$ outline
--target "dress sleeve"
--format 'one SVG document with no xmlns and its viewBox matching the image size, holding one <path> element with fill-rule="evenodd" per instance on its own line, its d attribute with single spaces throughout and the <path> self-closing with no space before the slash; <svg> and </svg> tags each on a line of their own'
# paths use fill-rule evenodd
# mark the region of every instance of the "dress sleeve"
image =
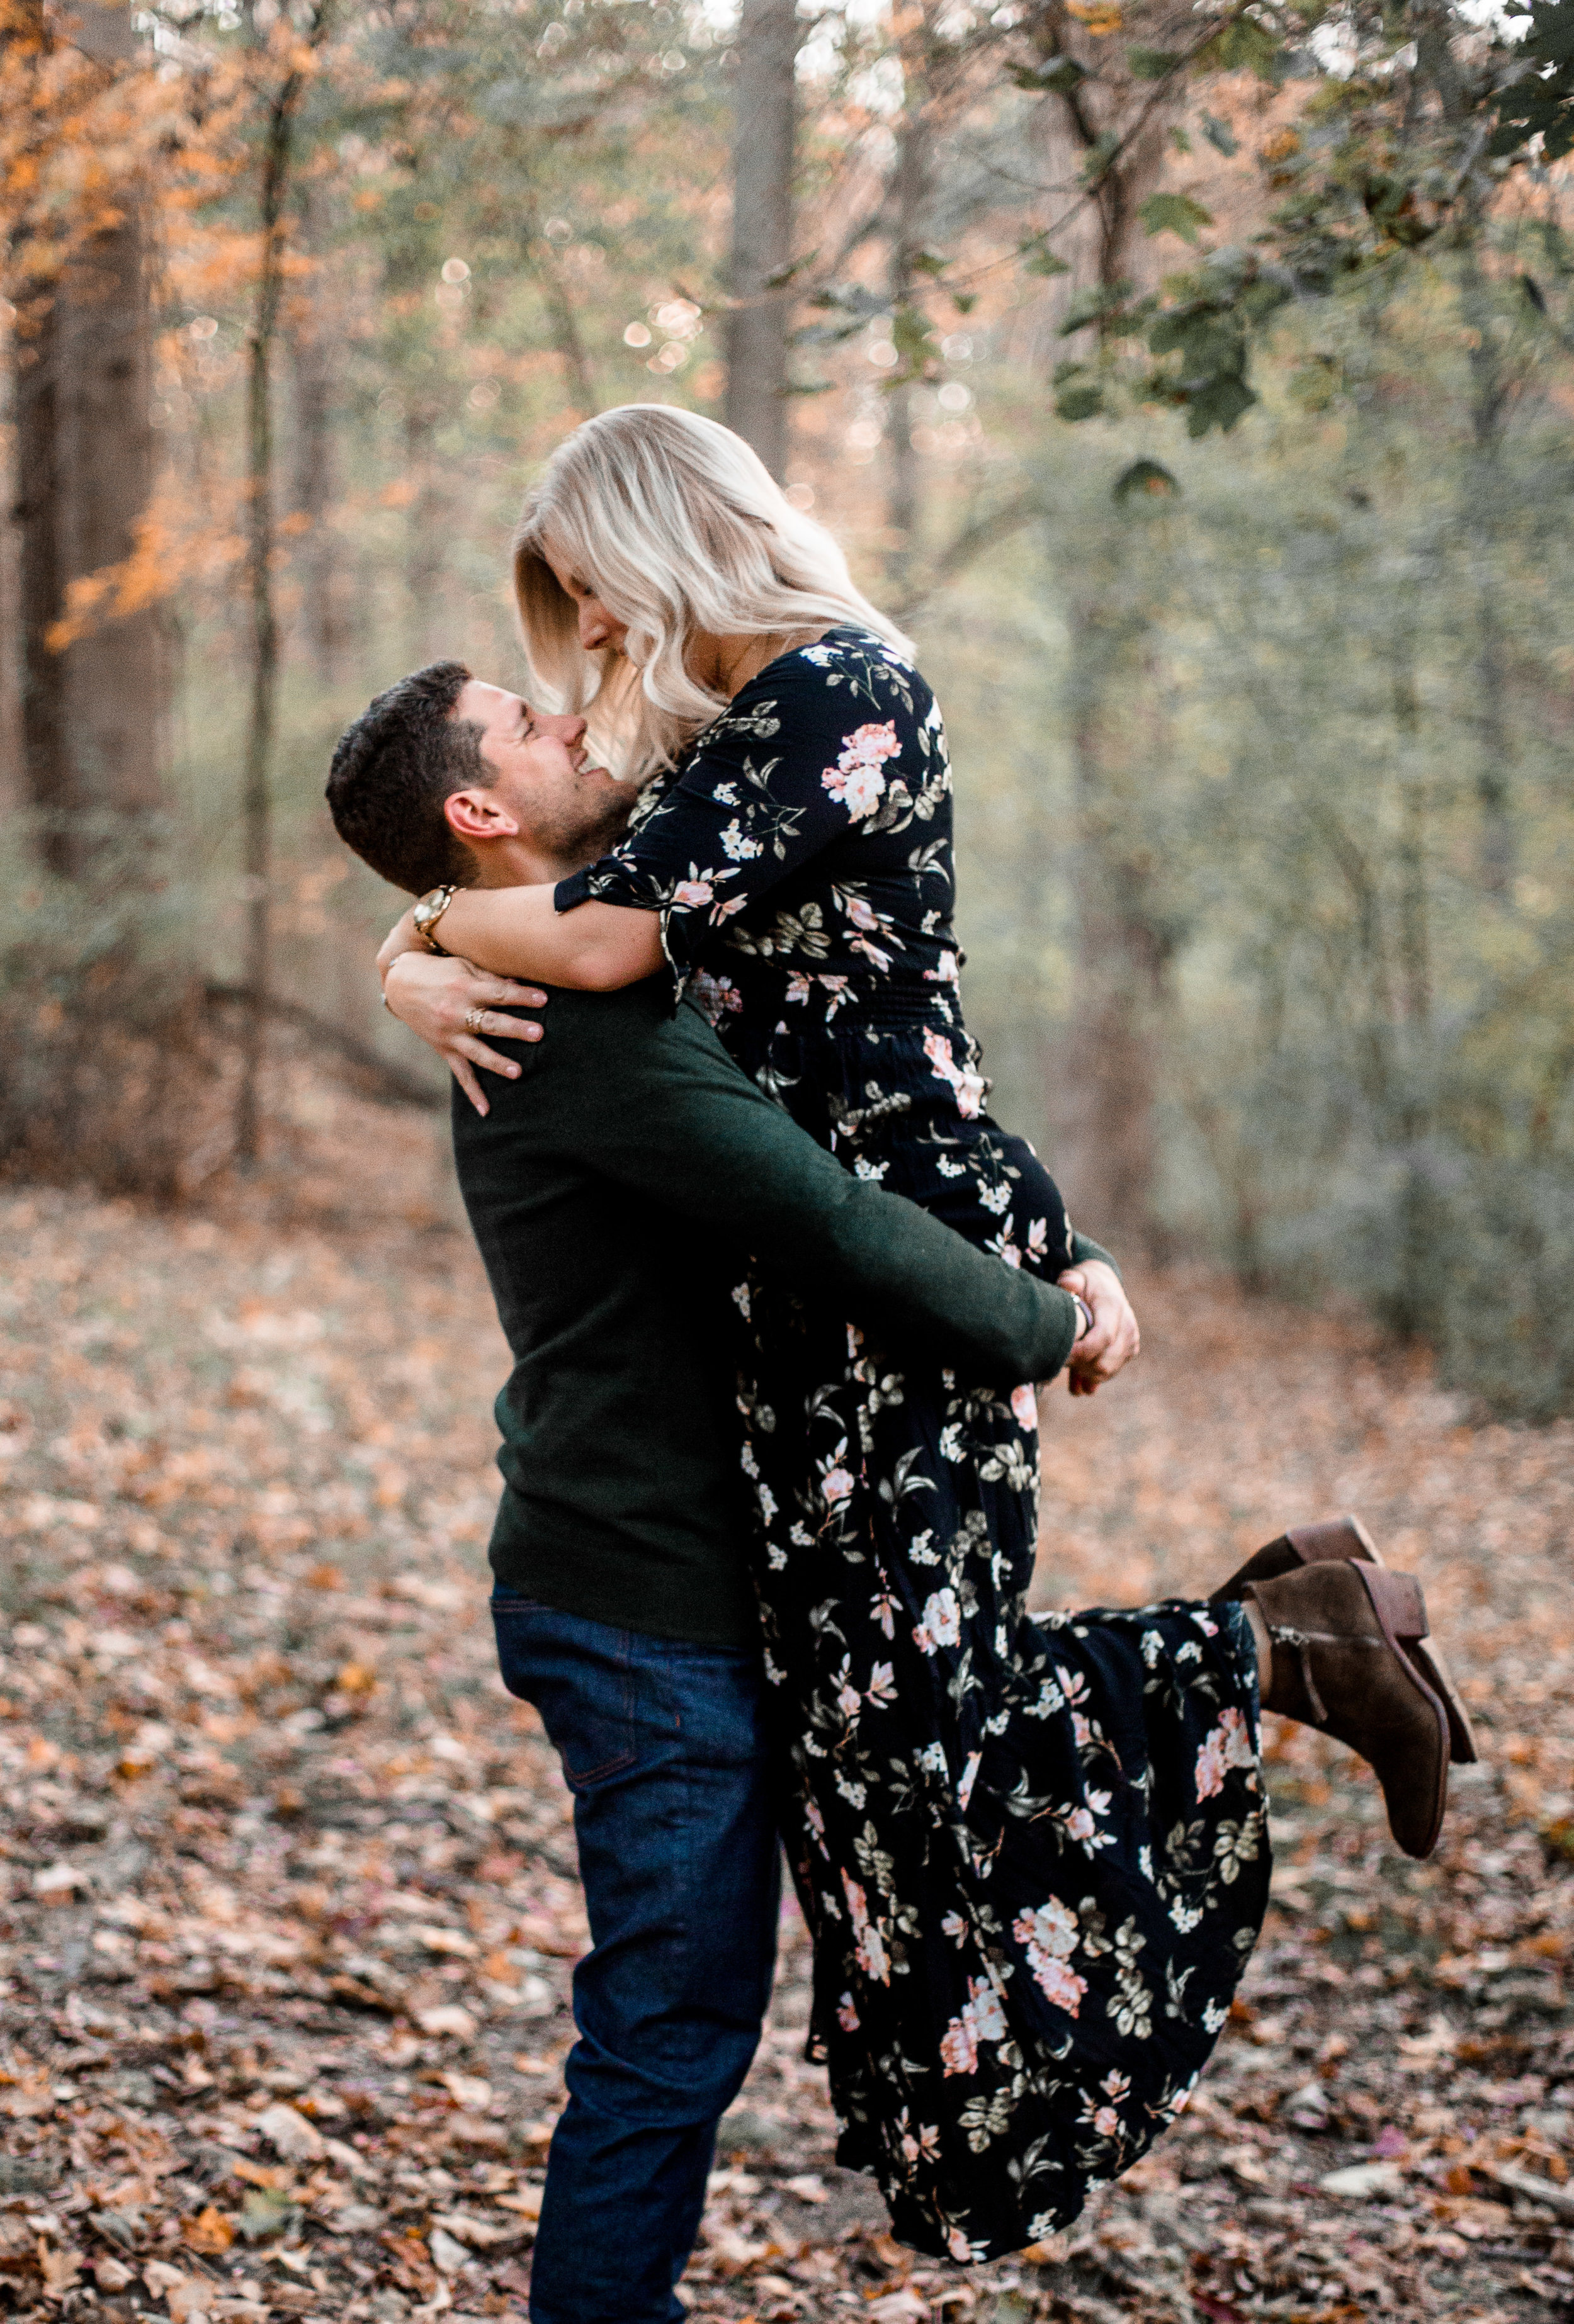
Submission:
<svg viewBox="0 0 1574 2324">
<path fill-rule="evenodd" d="M 657 797 L 616 850 L 554 890 L 560 912 L 589 899 L 661 912 L 665 949 L 675 969 L 686 971 L 713 932 L 856 825 L 867 832 L 895 826 L 920 812 L 927 780 L 942 779 L 943 759 L 930 696 L 910 667 L 872 644 L 856 650 L 813 646 L 784 659 L 743 691 L 701 739 L 681 776 Z"/>
</svg>

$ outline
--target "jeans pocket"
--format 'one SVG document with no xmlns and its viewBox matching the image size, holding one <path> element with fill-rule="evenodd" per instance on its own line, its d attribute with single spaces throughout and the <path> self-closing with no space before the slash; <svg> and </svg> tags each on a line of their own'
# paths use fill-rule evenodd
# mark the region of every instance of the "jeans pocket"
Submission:
<svg viewBox="0 0 1574 2324">
<path fill-rule="evenodd" d="M 633 1767 L 640 1755 L 634 1714 L 633 1674 L 625 1674 L 620 1692 L 622 1699 L 616 1705 L 606 1699 L 607 1690 L 597 1690 L 599 1699 L 593 1703 L 577 1700 L 568 1719 L 558 1726 L 546 1702 L 537 1702 L 550 1738 L 558 1750 L 565 1780 L 574 1794 L 585 1792 Z"/>
<path fill-rule="evenodd" d="M 639 1755 L 638 1678 L 628 1633 L 525 1600 L 493 1596 L 501 1674 L 510 1692 L 534 1704 L 558 1756 L 570 1790 L 579 1794 L 632 1767 Z"/>
</svg>

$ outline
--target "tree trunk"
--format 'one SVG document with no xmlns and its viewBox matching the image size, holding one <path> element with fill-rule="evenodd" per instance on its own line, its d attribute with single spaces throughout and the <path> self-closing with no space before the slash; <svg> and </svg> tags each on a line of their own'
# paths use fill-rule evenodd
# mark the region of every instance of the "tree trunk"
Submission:
<svg viewBox="0 0 1574 2324">
<path fill-rule="evenodd" d="M 119 563 L 131 555 L 154 482 L 149 318 L 140 227 L 134 217 L 97 240 L 73 268 L 55 319 L 63 583 Z M 111 825 L 145 816 L 160 807 L 164 655 L 157 614 L 152 608 L 108 619 L 63 652 L 66 739 L 76 808 L 88 808 L 89 823 Z M 92 838 L 90 830 L 75 850 L 79 868 Z"/>
<path fill-rule="evenodd" d="M 292 346 L 296 423 L 293 502 L 297 512 L 310 522 L 298 556 L 301 580 L 301 624 L 312 669 L 319 684 L 326 687 L 337 683 L 346 637 L 339 571 L 327 518 L 333 501 L 336 469 L 329 367 L 325 348 L 312 326 L 295 332 Z"/>
<path fill-rule="evenodd" d="M 578 420 L 594 416 L 600 409 L 593 368 L 579 327 L 576 309 L 555 255 L 549 250 L 534 259 L 535 270 L 549 309 L 554 340 L 564 365 L 570 402 Z"/>
<path fill-rule="evenodd" d="M 334 430 L 333 344 L 313 303 L 304 303 L 290 334 L 294 391 L 293 509 L 309 522 L 297 558 L 301 578 L 301 624 L 311 667 L 319 684 L 327 688 L 338 681 L 347 640 L 342 575 L 337 544 L 328 521 L 335 496 L 338 467 Z M 304 198 L 301 205 L 302 232 L 310 232 L 310 212 Z"/>
<path fill-rule="evenodd" d="M 412 663 L 424 665 L 435 657 L 442 626 L 440 601 L 444 563 L 444 530 L 441 520 L 441 493 L 433 447 L 437 415 L 433 408 L 417 403 L 407 410 L 404 425 L 407 475 L 413 490 L 408 511 L 405 567 L 407 591 L 409 650 Z"/>
<path fill-rule="evenodd" d="M 62 650 L 49 636 L 66 611 L 69 584 L 126 560 L 153 488 L 155 448 L 151 410 L 151 320 L 144 236 L 134 188 L 124 188 L 119 221 L 89 236 L 72 254 L 51 289 L 41 285 L 20 304 L 15 333 L 20 612 L 23 649 L 21 723 L 25 794 L 41 814 L 45 857 L 60 874 L 79 879 L 108 851 L 119 877 L 134 873 L 138 825 L 162 805 L 161 760 L 167 681 L 160 625 L 153 609 L 106 619 Z M 135 53 L 130 10 L 85 0 L 74 17 L 74 38 L 89 57 L 116 69 Z"/>
<path fill-rule="evenodd" d="M 1402 627 L 1393 643 L 1393 700 L 1400 789 L 1398 849 L 1398 954 L 1403 1025 L 1400 1096 L 1395 1127 L 1403 1158 L 1404 1178 L 1400 1207 L 1400 1246 L 1392 1320 L 1402 1337 L 1437 1340 L 1442 1327 L 1441 1259 L 1448 1232 L 1445 1209 L 1426 1164 L 1425 1146 L 1433 1127 L 1432 991 L 1428 881 L 1428 776 L 1421 751 L 1421 707 L 1415 672 L 1415 640 L 1408 627 Z"/>
<path fill-rule="evenodd" d="M 19 604 L 21 624 L 20 728 L 24 789 L 29 804 L 39 812 L 43 854 L 53 869 L 65 872 L 70 784 L 65 742 L 64 662 L 47 644 L 48 632 L 62 611 L 61 500 L 58 444 L 56 294 L 42 290 L 19 304 L 15 322 L 15 470 L 19 487 L 14 513 L 19 531 Z"/>
<path fill-rule="evenodd" d="M 1071 737 L 1076 803 L 1078 936 L 1072 1025 L 1059 1109 L 1068 1132 L 1062 1167 L 1076 1213 L 1152 1250 L 1158 1241 L 1153 1197 L 1156 1166 L 1155 1102 L 1171 944 L 1159 908 L 1157 870 L 1148 833 L 1143 790 L 1160 757 L 1142 713 L 1155 682 L 1143 655 L 1150 625 L 1117 542 L 1114 555 L 1098 559 L 1071 612 Z"/>
<path fill-rule="evenodd" d="M 1473 165 L 1464 187 L 1458 229 L 1460 307 L 1469 347 L 1473 456 L 1467 471 L 1464 528 L 1476 599 L 1476 721 L 1479 744 L 1476 788 L 1481 818 L 1477 861 L 1482 886 L 1497 902 L 1510 901 L 1516 865 L 1512 793 L 1513 742 L 1508 701 L 1508 641 L 1502 618 L 1498 571 L 1499 524 L 1505 488 L 1502 455 L 1505 429 L 1523 380 L 1516 378 L 1496 330 L 1500 318 L 1481 258 L 1495 189 L 1479 167 Z M 1435 89 L 1446 117 L 1458 125 L 1466 102 L 1450 32 L 1460 29 L 1446 10 L 1436 10 L 1423 25 L 1418 45 L 1418 69 Z"/>
<path fill-rule="evenodd" d="M 272 570 L 275 541 L 272 365 L 282 284 L 283 208 L 291 165 L 294 113 L 301 85 L 300 73 L 292 71 L 276 92 L 268 113 L 259 202 L 259 272 L 247 355 L 247 592 L 252 621 L 252 684 L 243 791 L 245 891 L 247 913 L 244 977 L 249 998 L 242 1037 L 242 1072 L 236 1116 L 236 1157 L 243 1168 L 255 1167 L 261 1154 L 261 1081 L 271 982 L 271 775 L 275 731 L 279 636 Z"/>
<path fill-rule="evenodd" d="M 1171 943 L 1160 911 L 1142 788 L 1161 757 L 1149 732 L 1154 687 L 1143 650 L 1149 627 L 1143 583 L 1156 544 L 1145 539 L 1141 573 L 1131 546 L 1132 526 L 1144 521 L 1106 506 L 1104 549 L 1080 533 L 1069 556 L 1073 758 L 1077 804 L 1078 925 L 1072 1024 L 1063 1055 L 1054 1059 L 1057 1108 L 1069 1130 L 1063 1169 L 1079 1213 L 1152 1250 L 1159 1240 L 1154 1204 L 1157 1149 L 1155 1116 Z M 1141 290 L 1156 284 L 1162 263 L 1140 227 L 1140 206 L 1159 182 L 1168 124 L 1162 107 L 1128 147 L 1059 245 L 1072 265 L 1060 294 L 1132 279 Z M 1070 182 L 1086 164 L 1101 134 L 1123 129 L 1128 114 L 1093 80 L 1062 100 L 1050 131 L 1047 175 Z M 1143 27 L 1128 14 L 1127 30 L 1140 37 Z M 1140 86 L 1125 105 L 1146 101 Z M 1069 343 L 1055 341 L 1057 361 Z"/>
<path fill-rule="evenodd" d="M 792 296 L 789 286 L 776 282 L 792 263 L 796 109 L 795 64 L 799 38 L 795 0 L 745 0 L 737 41 L 733 235 L 727 344 L 728 372 L 725 412 L 727 424 L 747 440 L 778 480 L 783 475 L 788 447 L 788 338 Z"/>
<path fill-rule="evenodd" d="M 1498 572 L 1498 514 L 1505 488 L 1502 457 L 1503 431 L 1513 391 L 1491 326 L 1495 319 L 1472 251 L 1467 259 L 1465 313 L 1475 323 L 1477 344 L 1471 351 L 1473 456 L 1467 473 L 1466 535 L 1470 553 L 1475 605 L 1475 723 L 1478 743 L 1477 793 L 1481 819 L 1478 853 L 1479 876 L 1486 893 L 1502 901 L 1510 897 L 1516 863 L 1512 795 L 1512 743 L 1508 694 L 1508 642 L 1501 613 L 1501 584 Z"/>
<path fill-rule="evenodd" d="M 907 109 L 900 127 L 893 186 L 893 218 L 890 273 L 891 306 L 898 314 L 912 296 L 917 260 L 922 252 L 924 218 L 930 188 L 927 131 L 923 110 L 924 89 L 912 64 L 908 62 Z M 910 383 L 894 388 L 889 398 L 886 433 L 890 461 L 887 522 L 893 540 L 887 568 L 898 594 L 910 586 L 919 546 L 920 499 L 919 456 L 912 438 L 914 390 Z"/>
<path fill-rule="evenodd" d="M 25 802 L 21 721 L 22 705 L 21 535 L 15 508 L 0 500 L 0 817 L 19 811 Z M 5 398 L 0 413 L 0 435 L 15 448 L 17 372 L 14 310 L 0 313 L 0 392 Z"/>
<path fill-rule="evenodd" d="M 539 161 L 539 140 L 516 129 L 505 134 L 503 149 L 521 185 L 533 188 L 523 199 L 514 195 L 506 205 L 499 198 L 484 206 L 482 216 L 496 233 L 511 232 L 523 265 L 534 275 L 546 307 L 553 342 L 563 364 L 569 402 L 578 420 L 596 415 L 601 408 L 593 364 L 580 330 L 578 309 L 557 251 L 544 235 L 533 186 Z"/>
</svg>

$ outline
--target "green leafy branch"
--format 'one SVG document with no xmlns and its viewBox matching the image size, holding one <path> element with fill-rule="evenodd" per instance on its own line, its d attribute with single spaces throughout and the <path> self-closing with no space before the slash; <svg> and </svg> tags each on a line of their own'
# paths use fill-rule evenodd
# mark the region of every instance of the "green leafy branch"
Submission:
<svg viewBox="0 0 1574 2324">
<path fill-rule="evenodd" d="M 1053 375 L 1056 412 L 1075 423 L 1111 410 L 1123 395 L 1182 410 L 1192 436 L 1232 429 L 1258 399 L 1249 379 L 1252 352 L 1278 310 L 1431 252 L 1463 247 L 1482 227 L 1497 186 L 1514 167 L 1574 152 L 1574 0 L 1514 0 L 1512 13 L 1528 21 L 1523 41 L 1482 40 L 1478 24 L 1428 4 L 1385 7 L 1358 0 L 1350 23 L 1356 39 L 1357 69 L 1343 77 L 1328 69 L 1296 127 L 1275 131 L 1260 157 L 1269 189 L 1282 198 L 1250 246 L 1213 251 L 1153 296 L 1134 300 L 1129 283 L 1098 284 L 1071 300 L 1061 323 L 1063 336 L 1095 331 L 1097 354 L 1060 363 Z M 1125 78 L 1204 86 L 1209 73 L 1248 67 L 1264 79 L 1282 81 L 1293 57 L 1303 66 L 1320 9 L 1245 9 L 1187 52 L 1130 48 L 1123 60 Z M 1134 127 L 1095 134 L 1079 100 L 1090 69 L 1059 54 L 1013 72 L 1017 86 L 1039 88 L 1064 103 L 1084 137 L 1083 186 L 1095 190 L 1130 145 Z M 1212 217 L 1190 193 L 1168 190 L 1150 196 L 1137 213 L 1150 236 L 1171 232 L 1196 248 Z M 1047 274 L 1060 271 L 1051 227 L 1024 246 L 1026 271 Z M 1202 135 L 1227 156 L 1238 149 L 1229 125 L 1203 107 Z M 1547 314 L 1536 285 L 1525 295 Z"/>
</svg>

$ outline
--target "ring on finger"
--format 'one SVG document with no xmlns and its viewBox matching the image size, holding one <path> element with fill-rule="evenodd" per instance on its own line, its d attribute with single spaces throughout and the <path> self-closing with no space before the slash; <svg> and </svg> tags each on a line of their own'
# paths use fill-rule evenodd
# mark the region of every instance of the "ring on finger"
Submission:
<svg viewBox="0 0 1574 2324">
<path fill-rule="evenodd" d="M 473 1034 L 480 1034 L 486 1030 L 486 1021 L 489 1012 L 485 1007 L 474 1006 L 467 1010 L 464 1020 L 465 1028 Z"/>
</svg>

